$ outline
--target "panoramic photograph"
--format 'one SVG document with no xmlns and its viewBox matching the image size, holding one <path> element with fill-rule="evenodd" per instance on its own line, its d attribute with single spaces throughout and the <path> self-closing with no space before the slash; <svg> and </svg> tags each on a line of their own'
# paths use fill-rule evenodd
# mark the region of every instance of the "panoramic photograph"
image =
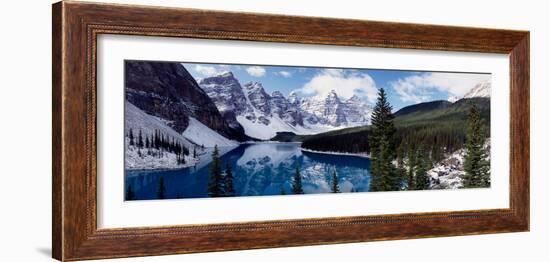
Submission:
<svg viewBox="0 0 550 262">
<path fill-rule="evenodd" d="M 125 149 L 124 196 L 125 201 L 165 199 L 260 196 L 427 190 L 458 190 L 466 188 L 490 188 L 490 120 L 491 74 L 478 73 L 286 66 L 150 61 L 126 60 L 124 64 L 124 145 Z"/>
</svg>

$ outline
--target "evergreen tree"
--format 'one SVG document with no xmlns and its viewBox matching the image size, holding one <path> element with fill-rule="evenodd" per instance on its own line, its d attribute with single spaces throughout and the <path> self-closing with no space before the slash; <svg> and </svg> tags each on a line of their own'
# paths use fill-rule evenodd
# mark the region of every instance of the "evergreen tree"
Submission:
<svg viewBox="0 0 550 262">
<path fill-rule="evenodd" d="M 159 179 L 158 187 L 157 189 L 156 196 L 157 194 L 157 199 L 165 199 L 166 196 L 165 195 L 166 191 L 164 183 L 164 179 L 162 175 Z"/>
<path fill-rule="evenodd" d="M 396 170 L 398 175 L 400 179 L 400 181 L 406 181 L 407 177 L 407 171 L 405 167 L 405 163 L 404 160 L 405 156 L 404 149 L 403 145 L 401 144 L 398 149 L 397 152 L 397 168 Z M 400 186 L 399 184 L 400 189 L 404 187 L 401 183 Z"/>
<path fill-rule="evenodd" d="M 302 188 L 302 181 L 300 171 L 298 166 L 297 165 L 296 170 L 294 176 L 293 175 L 292 185 L 291 189 L 294 194 L 304 194 L 304 192 Z"/>
<path fill-rule="evenodd" d="M 222 196 L 222 171 L 218 147 L 216 144 L 212 153 L 212 161 L 210 165 L 208 185 L 207 192 L 208 192 L 208 196 L 213 197 L 217 197 Z"/>
<path fill-rule="evenodd" d="M 384 89 L 380 88 L 378 92 L 378 98 L 371 117 L 372 129 L 371 135 L 369 138 L 369 144 L 371 152 L 371 172 L 370 191 L 386 191 L 399 190 L 401 186 L 401 179 L 392 162 L 396 154 L 395 151 L 394 139 L 395 128 L 393 122 L 392 108 L 388 101 Z"/>
<path fill-rule="evenodd" d="M 133 191 L 131 183 L 130 185 L 128 185 L 125 196 L 125 200 L 129 201 L 130 200 L 135 200 L 135 193 Z"/>
<path fill-rule="evenodd" d="M 337 173 L 335 168 L 334 168 L 332 173 L 331 186 L 331 193 L 340 193 L 338 182 Z"/>
<path fill-rule="evenodd" d="M 155 148 L 158 150 L 160 147 L 160 142 L 159 131 L 157 130 L 155 130 L 154 136 L 154 140 Z"/>
<path fill-rule="evenodd" d="M 224 191 L 226 196 L 235 196 L 235 192 L 233 180 L 233 176 L 231 168 L 232 167 L 228 164 L 227 164 L 225 172 L 224 183 Z"/>
<path fill-rule="evenodd" d="M 133 145 L 131 146 L 135 145 L 133 131 L 130 127 L 129 133 L 130 145 Z"/>
<path fill-rule="evenodd" d="M 195 148 L 194 146 L 193 151 L 193 158 L 197 158 L 196 146 Z"/>
<path fill-rule="evenodd" d="M 140 128 L 138 138 L 138 148 L 143 148 L 144 146 L 143 138 L 142 136 L 142 132 Z"/>
<path fill-rule="evenodd" d="M 484 146 L 485 142 L 486 131 L 478 109 L 475 104 L 472 103 L 469 111 L 466 138 L 466 153 L 464 167 L 465 174 L 463 177 L 463 186 L 469 188 L 490 187 L 490 164 L 487 158 L 487 153 Z"/>
<path fill-rule="evenodd" d="M 416 155 L 413 149 L 409 147 L 409 150 L 407 154 L 408 155 L 408 159 L 407 163 L 408 167 L 407 176 L 407 190 L 412 190 L 416 189 L 414 176 L 416 167 Z"/>
<path fill-rule="evenodd" d="M 280 188 L 280 195 L 286 195 L 286 193 L 283 185 L 281 185 Z"/>
<path fill-rule="evenodd" d="M 429 189 L 430 182 L 429 179 L 427 172 L 431 167 L 431 163 L 429 159 L 425 154 L 422 154 L 418 156 L 418 165 L 415 176 L 415 189 L 418 190 L 424 190 Z"/>
<path fill-rule="evenodd" d="M 149 138 L 147 135 L 145 141 L 145 146 L 146 148 L 150 148 L 150 143 Z"/>
</svg>

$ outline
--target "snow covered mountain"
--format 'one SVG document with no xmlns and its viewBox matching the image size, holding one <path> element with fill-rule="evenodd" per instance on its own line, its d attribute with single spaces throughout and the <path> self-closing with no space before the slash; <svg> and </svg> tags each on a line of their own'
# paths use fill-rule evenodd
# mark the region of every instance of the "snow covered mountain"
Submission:
<svg viewBox="0 0 550 262">
<path fill-rule="evenodd" d="M 178 168 L 201 165 L 209 160 L 208 152 L 216 145 L 223 151 L 238 145 L 238 141 L 245 141 L 250 139 L 244 132 L 243 128 L 236 120 L 234 115 L 221 115 L 216 105 L 195 80 L 181 64 L 173 63 L 137 61 L 127 61 L 125 65 L 125 135 L 126 139 L 125 162 L 125 169 L 141 169 Z"/>
<path fill-rule="evenodd" d="M 221 113 L 232 126 L 241 125 L 248 136 L 261 139 L 269 139 L 275 136 L 277 132 L 293 132 L 297 134 L 312 134 L 347 127 L 363 125 L 367 125 L 372 111 L 371 107 L 356 96 L 342 101 L 334 90 L 326 97 L 313 97 L 301 98 L 296 93 L 292 93 L 286 98 L 281 92 L 276 91 L 271 94 L 267 93 L 260 82 L 249 82 L 241 85 L 231 72 L 226 72 L 212 77 L 201 79 L 199 84 L 216 105 Z M 232 120 L 233 116 L 236 121 Z"/>
<path fill-rule="evenodd" d="M 125 61 L 125 97 L 127 101 L 147 114 L 166 120 L 167 125 L 177 132 L 182 134 L 188 127 L 192 117 L 227 139 L 242 141 L 249 139 L 240 125 L 236 124 L 236 118 L 220 114 L 216 105 L 185 68 L 180 63 L 140 61 Z"/>
<path fill-rule="evenodd" d="M 489 81 L 485 81 L 480 83 L 479 83 L 472 88 L 464 97 L 465 98 L 482 97 L 486 98 L 490 98 L 491 90 L 491 82 Z"/>
<path fill-rule="evenodd" d="M 372 109 L 368 104 L 362 101 L 359 97 L 355 95 L 348 99 L 343 101 L 339 98 L 335 90 L 332 90 L 326 98 L 313 97 L 301 99 L 299 105 L 302 110 L 305 114 L 306 121 L 310 124 L 318 124 L 318 123 L 335 127 L 350 127 L 354 126 L 367 125 L 370 119 L 370 116 Z"/>
</svg>

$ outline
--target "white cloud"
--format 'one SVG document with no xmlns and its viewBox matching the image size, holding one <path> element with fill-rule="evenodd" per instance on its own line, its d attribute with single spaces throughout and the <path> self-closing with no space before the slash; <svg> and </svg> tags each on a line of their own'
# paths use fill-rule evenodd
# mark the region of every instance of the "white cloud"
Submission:
<svg viewBox="0 0 550 262">
<path fill-rule="evenodd" d="M 198 73 L 206 77 L 214 76 L 220 73 L 221 73 L 218 69 L 213 66 L 207 66 L 199 65 L 195 65 L 193 69 Z"/>
<path fill-rule="evenodd" d="M 305 95 L 312 95 L 324 97 L 332 90 L 335 90 L 339 97 L 347 99 L 354 95 L 365 98 L 368 102 L 376 102 L 377 90 L 376 85 L 372 77 L 365 73 L 357 73 L 356 71 L 337 69 L 323 69 L 300 89 L 298 91 Z"/>
<path fill-rule="evenodd" d="M 428 101 L 430 98 L 430 94 L 434 91 L 439 91 L 448 93 L 449 97 L 462 97 L 477 84 L 484 81 L 490 81 L 491 76 L 487 74 L 448 73 L 424 73 L 401 78 L 391 82 L 390 84 L 392 88 L 403 102 L 411 102 L 418 103 Z"/>
<path fill-rule="evenodd" d="M 254 77 L 263 77 L 265 75 L 266 71 L 263 67 L 257 66 L 250 66 L 252 67 L 248 67 L 246 70 L 248 74 Z"/>
<path fill-rule="evenodd" d="M 285 78 L 289 78 L 292 77 L 292 73 L 288 71 L 278 71 L 280 72 L 275 72 L 275 75 L 277 75 L 281 76 Z"/>
</svg>

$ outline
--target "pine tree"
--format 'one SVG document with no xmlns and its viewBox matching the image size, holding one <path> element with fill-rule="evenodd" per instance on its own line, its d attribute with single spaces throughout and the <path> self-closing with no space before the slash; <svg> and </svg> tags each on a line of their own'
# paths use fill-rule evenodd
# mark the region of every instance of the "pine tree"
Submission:
<svg viewBox="0 0 550 262">
<path fill-rule="evenodd" d="M 407 171 L 405 167 L 405 163 L 404 161 L 405 155 L 403 145 L 401 144 L 398 149 L 397 152 L 397 167 L 396 172 L 397 170 L 397 175 L 399 176 L 401 181 L 404 181 L 406 178 L 407 180 Z M 403 188 L 403 185 L 400 185 L 400 188 Z"/>
<path fill-rule="evenodd" d="M 485 128 L 478 109 L 475 104 L 472 103 L 469 111 L 466 138 L 466 153 L 464 167 L 465 174 L 463 177 L 463 186 L 466 188 L 490 187 L 490 166 L 484 144 L 485 144 Z"/>
<path fill-rule="evenodd" d="M 147 135 L 145 141 L 145 146 L 146 148 L 150 148 L 150 143 L 149 138 Z"/>
<path fill-rule="evenodd" d="M 130 127 L 129 132 L 130 145 L 132 146 L 136 143 L 134 143 L 134 138 L 133 131 Z"/>
<path fill-rule="evenodd" d="M 231 168 L 232 167 L 228 164 L 227 164 L 225 172 L 224 183 L 224 191 L 226 196 L 235 196 L 235 192 L 233 180 L 233 176 Z"/>
<path fill-rule="evenodd" d="M 216 144 L 212 153 L 212 161 L 210 165 L 209 175 L 208 188 L 207 187 L 208 196 L 213 197 L 217 197 L 222 196 L 222 171 L 219 154 L 218 146 Z"/>
<path fill-rule="evenodd" d="M 281 185 L 280 188 L 280 195 L 286 195 L 286 193 L 283 185 Z"/>
<path fill-rule="evenodd" d="M 407 163 L 408 167 L 407 176 L 407 190 L 412 190 L 416 189 L 414 176 L 416 167 L 416 155 L 412 148 L 409 148 L 409 150 L 407 154 L 408 155 L 408 159 Z"/>
<path fill-rule="evenodd" d="M 131 183 L 130 185 L 128 185 L 125 196 L 125 200 L 129 201 L 131 200 L 135 200 L 135 193 L 133 191 Z"/>
<path fill-rule="evenodd" d="M 401 179 L 392 162 L 396 154 L 395 151 L 394 139 L 395 128 L 393 122 L 392 108 L 388 101 L 384 89 L 380 88 L 378 94 L 378 98 L 371 117 L 372 127 L 372 131 L 368 141 L 371 152 L 371 172 L 370 191 L 386 191 L 399 190 L 401 187 Z"/>
<path fill-rule="evenodd" d="M 157 199 L 165 199 L 165 194 L 166 188 L 165 190 L 164 179 L 162 175 L 159 179 L 158 187 L 157 190 L 156 195 L 157 193 Z"/>
<path fill-rule="evenodd" d="M 142 132 L 140 128 L 138 138 L 138 148 L 143 148 L 144 146 L 143 138 L 142 136 Z"/>
<path fill-rule="evenodd" d="M 156 129 L 154 135 L 154 139 L 155 149 L 159 150 L 158 149 L 160 148 L 160 144 L 159 131 L 157 130 Z"/>
<path fill-rule="evenodd" d="M 193 151 L 193 158 L 197 158 L 196 146 L 195 148 L 194 146 Z"/>
<path fill-rule="evenodd" d="M 294 176 L 293 175 L 292 185 L 291 189 L 294 194 L 304 194 L 304 192 L 302 188 L 302 181 L 300 171 L 298 166 L 297 165 L 296 170 Z"/>
<path fill-rule="evenodd" d="M 331 193 L 340 193 L 338 182 L 337 173 L 335 167 L 332 173 L 331 186 Z"/>
<path fill-rule="evenodd" d="M 415 176 L 415 189 L 418 190 L 424 190 L 429 189 L 430 182 L 429 181 L 429 177 L 427 173 L 427 172 L 431 166 L 429 158 L 427 158 L 425 153 L 418 156 L 418 165 Z"/>
</svg>

